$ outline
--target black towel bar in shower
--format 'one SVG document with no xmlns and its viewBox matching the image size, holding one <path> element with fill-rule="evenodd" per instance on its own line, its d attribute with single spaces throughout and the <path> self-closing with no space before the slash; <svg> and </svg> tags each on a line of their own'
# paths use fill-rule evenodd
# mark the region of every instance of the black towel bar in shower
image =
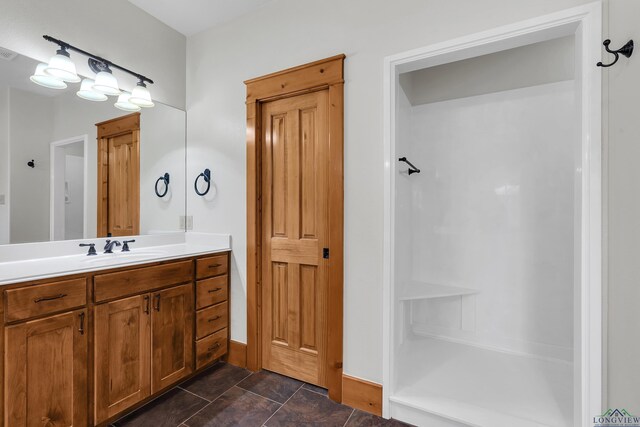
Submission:
<svg viewBox="0 0 640 427">
<path fill-rule="evenodd" d="M 406 157 L 402 157 L 397 160 L 408 164 L 410 168 L 408 170 L 408 174 L 410 175 L 414 173 L 420 173 L 420 169 L 419 169 L 408 160 L 407 159 Z"/>
</svg>

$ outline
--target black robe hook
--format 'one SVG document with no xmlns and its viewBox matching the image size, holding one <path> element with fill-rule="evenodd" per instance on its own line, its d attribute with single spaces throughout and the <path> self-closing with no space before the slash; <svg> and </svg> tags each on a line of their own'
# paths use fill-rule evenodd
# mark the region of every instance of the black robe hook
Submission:
<svg viewBox="0 0 640 427">
<path fill-rule="evenodd" d="M 608 64 L 603 64 L 602 62 L 598 62 L 596 65 L 603 68 L 610 67 L 618 62 L 620 53 L 621 54 L 628 58 L 632 55 L 634 48 L 634 44 L 633 40 L 629 40 L 623 47 L 614 51 L 608 48 L 612 40 L 606 39 L 603 43 L 605 50 L 615 56 L 614 61 Z"/>
</svg>

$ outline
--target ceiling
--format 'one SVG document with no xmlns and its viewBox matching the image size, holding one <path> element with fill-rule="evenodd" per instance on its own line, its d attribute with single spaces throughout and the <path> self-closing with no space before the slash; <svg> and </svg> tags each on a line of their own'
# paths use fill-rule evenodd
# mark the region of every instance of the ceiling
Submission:
<svg viewBox="0 0 640 427">
<path fill-rule="evenodd" d="M 189 36 L 197 33 L 222 23 L 227 22 L 259 8 L 272 0 L 183 0 L 179 1 L 171 0 L 128 0 L 133 4 L 184 35 Z"/>
</svg>

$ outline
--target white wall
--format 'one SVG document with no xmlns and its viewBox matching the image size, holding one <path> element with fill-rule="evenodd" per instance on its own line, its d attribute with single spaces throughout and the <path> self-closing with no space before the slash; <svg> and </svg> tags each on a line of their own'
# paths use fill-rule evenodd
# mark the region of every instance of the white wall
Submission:
<svg viewBox="0 0 640 427">
<path fill-rule="evenodd" d="M 0 46 L 47 63 L 57 47 L 41 38 L 45 34 L 62 40 L 152 78 L 156 83 L 150 87 L 154 99 L 182 108 L 185 104 L 185 60 L 186 40 L 183 35 L 170 28 L 125 0 L 93 1 L 75 0 L 42 1 L 38 0 L 0 0 Z M 114 70 L 122 87 L 129 90 L 136 84 L 135 77 Z M 86 58 L 78 54 L 71 53 L 80 73 L 92 75 L 88 69 Z"/>
<path fill-rule="evenodd" d="M 634 415 L 640 414 L 640 392 L 638 386 L 640 382 L 640 340 L 637 333 L 640 328 L 640 311 L 637 306 L 640 301 L 640 265 L 638 258 L 640 251 L 640 169 L 637 164 L 640 159 L 640 125 L 638 105 L 640 101 L 640 57 L 637 50 L 629 60 L 622 57 L 617 65 L 602 71 L 606 89 L 604 100 L 605 121 L 609 123 L 604 136 L 608 141 L 608 176 L 608 213 L 606 242 L 608 246 L 608 402 L 607 406 L 625 408 Z M 603 38 L 611 38 L 613 47 L 617 49 L 630 39 L 640 40 L 640 2 L 633 0 L 614 0 L 609 2 L 609 31 Z M 603 57 L 606 63 L 612 58 L 610 54 Z"/>
<path fill-rule="evenodd" d="M 49 240 L 49 175 L 50 171 L 49 156 L 49 146 L 53 123 L 53 99 L 16 89 L 9 89 L 10 105 L 10 132 L 9 136 L 10 152 L 10 216 L 10 243 L 19 243 Z M 30 168 L 26 163 L 35 159 L 35 168 Z"/>
<path fill-rule="evenodd" d="M 459 0 L 353 0 L 347 1 L 275 0 L 254 13 L 189 38 L 187 45 L 187 96 L 189 157 L 188 162 L 188 179 L 193 179 L 205 166 L 211 168 L 217 185 L 217 197 L 212 201 L 205 201 L 188 192 L 188 210 L 194 217 L 194 229 L 199 231 L 230 232 L 233 237 L 232 306 L 232 339 L 246 342 L 246 275 L 245 88 L 243 80 L 341 53 L 347 54 L 345 66 L 345 273 L 344 373 L 378 382 L 382 381 L 382 312 L 383 195 L 382 96 L 383 58 L 388 55 L 589 2 L 585 0 L 479 0 L 475 1 Z"/>
<path fill-rule="evenodd" d="M 8 143 L 9 133 L 9 99 L 8 88 L 0 86 L 0 199 L 4 196 L 4 202 L 0 201 L 0 244 L 4 244 L 9 243 L 9 214 L 10 210 L 9 205 L 9 147 Z"/>
</svg>

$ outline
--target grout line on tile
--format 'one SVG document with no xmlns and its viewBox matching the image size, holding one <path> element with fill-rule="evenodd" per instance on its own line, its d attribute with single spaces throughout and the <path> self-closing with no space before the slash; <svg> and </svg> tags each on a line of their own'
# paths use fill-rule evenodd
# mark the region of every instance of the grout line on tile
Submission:
<svg viewBox="0 0 640 427">
<path fill-rule="evenodd" d="M 343 427 L 347 427 L 346 426 L 351 418 L 355 412 L 355 408 L 354 410 L 353 408 L 351 413 L 345 422 L 343 426 Z"/>
<path fill-rule="evenodd" d="M 235 387 L 243 381 L 252 375 L 254 374 L 250 372 L 250 373 L 234 385 L 230 387 L 220 394 L 214 399 L 212 400 L 206 405 L 198 411 L 192 415 L 184 421 L 182 422 L 188 427 L 189 427 L 187 423 L 187 422 L 216 401 L 223 395 L 234 387 Z"/>
<path fill-rule="evenodd" d="M 284 404 L 283 404 L 266 420 L 263 424 L 263 426 L 266 426 L 269 420 L 281 409 L 285 406 L 288 401 L 292 399 L 300 390 L 304 385 L 304 383 L 302 383 L 298 389 L 286 400 Z"/>
<path fill-rule="evenodd" d="M 245 391 L 254 395 L 260 397 L 277 404 L 281 406 L 284 404 L 261 395 L 250 390 L 245 389 L 237 385 L 235 387 L 239 388 L 241 390 Z"/>
<path fill-rule="evenodd" d="M 211 401 L 211 400 L 192 392 L 180 386 L 176 386 L 175 388 L 179 389 L 186 392 L 190 394 L 206 401 L 210 403 Z"/>
</svg>

